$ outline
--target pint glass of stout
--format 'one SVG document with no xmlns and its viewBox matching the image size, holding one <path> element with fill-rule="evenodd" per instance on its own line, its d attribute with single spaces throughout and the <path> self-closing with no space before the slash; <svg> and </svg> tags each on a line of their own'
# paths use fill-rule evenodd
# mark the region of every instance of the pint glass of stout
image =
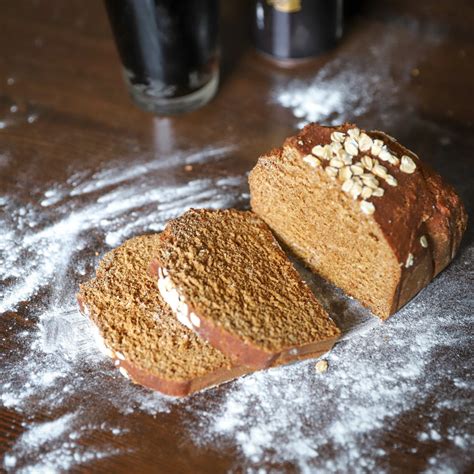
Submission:
<svg viewBox="0 0 474 474">
<path fill-rule="evenodd" d="M 125 80 L 129 91 L 136 104 L 146 110 L 158 114 L 173 114 L 188 111 L 204 105 L 213 97 L 217 89 L 219 76 L 218 53 L 218 0 L 104 0 L 120 57 L 122 62 Z"/>
</svg>

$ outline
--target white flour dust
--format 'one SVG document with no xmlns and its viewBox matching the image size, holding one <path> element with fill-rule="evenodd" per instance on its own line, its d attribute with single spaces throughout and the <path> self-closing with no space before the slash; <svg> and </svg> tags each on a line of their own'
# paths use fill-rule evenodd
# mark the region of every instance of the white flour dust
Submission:
<svg viewBox="0 0 474 474">
<path fill-rule="evenodd" d="M 74 298 L 78 282 L 92 275 L 100 255 L 133 235 L 162 229 L 166 221 L 192 207 L 247 207 L 248 199 L 245 176 L 222 173 L 213 179 L 197 175 L 188 180 L 183 166 L 232 159 L 232 147 L 214 147 L 130 166 L 111 166 L 93 173 L 86 170 L 75 174 L 65 183 L 32 192 L 31 201 L 23 202 L 13 196 L 0 196 L 1 312 L 0 364 L 1 368 L 0 402 L 6 410 L 21 412 L 25 420 L 19 437 L 8 445 L 0 465 L 8 472 L 39 473 L 63 472 L 82 466 L 91 466 L 94 461 L 145 447 L 119 442 L 135 429 L 129 420 L 138 412 L 159 418 L 177 407 L 182 413 L 189 443 L 218 457 L 221 449 L 231 449 L 235 452 L 233 469 L 253 473 L 292 471 L 309 472 L 390 472 L 393 468 L 391 453 L 396 452 L 400 437 L 412 448 L 402 455 L 415 457 L 422 447 L 428 447 L 429 458 L 420 460 L 423 472 L 460 472 L 468 468 L 473 449 L 471 407 L 472 384 L 465 354 L 470 352 L 469 336 L 472 325 L 473 246 L 464 249 L 452 265 L 411 303 L 384 325 L 338 291 L 300 270 L 346 335 L 328 356 L 329 370 L 321 375 L 314 370 L 314 360 L 250 375 L 214 391 L 195 395 L 181 402 L 129 384 L 99 352 L 89 322 L 78 313 Z M 165 167 L 176 175 L 174 182 L 162 182 L 161 172 Z"/>
<path fill-rule="evenodd" d="M 39 289 L 51 283 L 52 279 L 59 279 L 69 268 L 76 254 L 86 249 L 88 235 L 97 230 L 103 234 L 108 245 L 115 246 L 138 231 L 159 231 L 168 219 L 179 214 L 191 206 L 203 206 L 220 207 L 236 201 L 236 197 L 232 190 L 236 185 L 236 177 L 224 176 L 215 180 L 205 178 L 186 181 L 179 185 L 159 182 L 155 173 L 170 164 L 171 158 L 166 161 L 158 161 L 123 169 L 108 169 L 97 173 L 87 180 L 80 174 L 73 176 L 66 185 L 56 185 L 44 192 L 39 206 L 35 204 L 21 205 L 3 196 L 4 222 L 5 233 L 0 245 L 0 250 L 4 255 L 5 263 L 0 269 L 0 278 L 16 277 L 17 281 L 7 289 L 0 304 L 0 312 L 6 311 L 35 294 Z M 173 157 L 181 166 L 201 160 L 206 157 L 210 160 L 224 156 L 231 150 L 227 148 L 208 149 L 198 153 L 190 153 L 188 157 L 177 156 Z M 82 195 L 98 193 L 94 203 L 83 206 L 77 203 Z M 25 272 L 21 261 L 28 264 L 29 271 Z M 52 206 L 51 214 L 45 211 Z"/>
<path fill-rule="evenodd" d="M 391 472 L 390 455 L 400 434 L 412 431 L 414 426 L 412 454 L 427 446 L 432 449 L 433 459 L 427 462 L 427 472 L 461 472 L 469 461 L 464 455 L 473 449 L 472 420 L 466 417 L 466 403 L 472 395 L 472 383 L 461 382 L 469 379 L 469 367 L 458 364 L 456 354 L 470 349 L 470 331 L 473 321 L 473 298 L 463 299 L 470 286 L 469 277 L 473 278 L 472 263 L 474 252 L 472 248 L 418 297 L 394 318 L 362 335 L 353 336 L 335 348 L 326 358 L 329 364 L 329 372 L 321 374 L 316 373 L 313 361 L 254 374 L 236 382 L 213 413 L 208 415 L 204 431 L 200 425 L 200 433 L 206 433 L 201 442 L 210 445 L 223 438 L 233 443 L 240 456 L 239 465 L 252 470 L 269 462 L 274 464 L 289 463 L 303 473 L 324 472 Z M 459 277 L 469 266 L 470 274 L 461 285 Z"/>
<path fill-rule="evenodd" d="M 426 472 L 460 472 L 468 466 L 472 448 L 472 421 L 467 416 L 472 390 L 469 369 L 462 355 L 468 352 L 472 313 L 473 247 L 465 248 L 455 262 L 411 303 L 384 325 L 342 294 L 301 269 L 304 277 L 345 332 L 345 339 L 327 356 L 329 371 L 319 375 L 314 369 L 314 360 L 250 375 L 210 393 L 196 394 L 182 402 L 129 384 L 99 352 L 88 321 L 78 313 L 74 298 L 78 282 L 92 275 L 101 254 L 135 234 L 162 229 L 166 221 L 192 207 L 247 207 L 248 199 L 245 176 L 222 173 L 211 179 L 194 173 L 190 180 L 182 168 L 231 158 L 232 147 L 217 147 L 175 155 L 164 161 L 157 160 L 131 167 L 108 167 L 95 173 L 77 172 L 65 184 L 52 184 L 48 189 L 32 191 L 32 200 L 26 203 L 7 196 L 0 196 L 2 236 L 0 240 L 2 294 L 0 301 L 4 334 L 0 340 L 2 375 L 0 401 L 5 409 L 21 412 L 25 419 L 21 435 L 7 447 L 2 466 L 7 472 L 41 473 L 62 472 L 141 447 L 119 442 L 136 429 L 129 420 L 138 412 L 160 417 L 177 408 L 185 415 L 182 428 L 196 448 L 218 455 L 222 446 L 235 451 L 233 469 L 249 472 L 284 472 L 286 468 L 303 472 L 345 472 L 390 471 L 393 452 L 401 433 L 411 437 L 412 456 L 427 445 L 431 456 L 422 462 Z M 165 167 L 175 169 L 176 180 L 163 182 L 159 171 Z M 106 422 L 112 412 L 117 424 Z"/>
<path fill-rule="evenodd" d="M 0 402 L 7 409 L 19 411 L 32 420 L 40 413 L 49 412 L 52 421 L 41 423 L 33 422 L 25 424 L 23 434 L 4 456 L 3 465 L 5 469 L 17 472 L 57 472 L 116 453 L 117 449 L 111 446 L 97 446 L 92 449 L 80 445 L 81 438 L 99 430 L 114 430 L 112 434 L 121 434 L 122 427 L 109 427 L 95 421 L 106 416 L 95 408 L 101 401 L 126 415 L 138 410 L 151 414 L 168 411 L 174 400 L 130 384 L 117 373 L 99 352 L 89 322 L 78 313 L 75 300 L 78 282 L 92 275 L 99 257 L 94 250 L 101 249 L 101 254 L 135 234 L 162 229 L 167 220 L 180 214 L 190 207 L 223 207 L 238 206 L 248 201 L 245 176 L 231 176 L 224 172 L 214 179 L 196 177 L 190 180 L 184 173 L 179 182 L 163 182 L 159 172 L 164 168 L 175 168 L 178 175 L 185 165 L 196 165 L 228 159 L 233 147 L 224 146 L 183 153 L 131 167 L 110 167 L 92 174 L 87 171 L 75 174 L 64 184 L 53 184 L 49 189 L 33 191 L 31 202 L 22 203 L 9 196 L 0 196 L 0 225 L 3 231 L 0 243 L 2 292 L 0 296 L 0 309 L 7 333 L 2 342 L 9 341 L 8 349 L 0 357 L 2 368 L 2 383 L 0 387 Z M 64 407 L 77 406 L 77 399 L 81 400 L 79 412 L 63 414 Z M 18 307 L 23 307 L 21 322 L 17 317 L 9 318 Z M 105 383 L 108 388 L 105 394 L 102 388 Z"/>
<path fill-rule="evenodd" d="M 391 25 L 384 24 L 365 33 L 373 39 L 367 42 L 371 47 L 365 50 L 365 55 L 360 54 L 360 43 L 356 41 L 341 44 L 336 57 L 324 65 L 314 77 L 307 79 L 293 79 L 277 87 L 273 97 L 274 101 L 284 107 L 290 109 L 297 121 L 297 126 L 301 128 L 309 122 L 317 122 L 329 125 L 339 124 L 348 121 L 354 121 L 369 111 L 376 112 L 379 118 L 378 126 L 383 128 L 393 115 L 400 111 L 400 90 L 410 79 L 410 74 L 420 56 L 439 42 L 441 33 L 432 31 L 422 31 L 420 24 L 413 19 L 404 19 Z M 411 51 L 406 56 L 402 66 L 395 70 L 393 63 L 388 60 L 400 49 Z"/>
<path fill-rule="evenodd" d="M 85 424 L 79 421 L 79 413 L 71 413 L 59 417 L 52 422 L 34 423 L 30 424 L 27 431 L 19 437 L 12 449 L 4 458 L 4 468 L 23 474 L 29 473 L 33 474 L 47 472 L 63 472 L 71 468 L 75 465 L 83 465 L 93 461 L 118 454 L 125 451 L 106 445 L 98 446 L 93 450 L 83 448 L 79 444 L 82 438 L 88 433 L 99 430 L 103 432 L 108 431 L 114 436 L 119 436 L 124 434 L 123 430 L 103 424 L 102 426 Z M 25 465 L 24 460 L 32 460 L 29 464 Z M 41 453 L 46 447 L 47 451 L 44 455 Z"/>
</svg>

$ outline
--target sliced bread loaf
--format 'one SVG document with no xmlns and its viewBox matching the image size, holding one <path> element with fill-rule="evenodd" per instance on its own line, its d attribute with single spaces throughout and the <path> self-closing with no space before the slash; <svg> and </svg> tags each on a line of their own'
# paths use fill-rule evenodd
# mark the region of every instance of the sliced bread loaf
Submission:
<svg viewBox="0 0 474 474">
<path fill-rule="evenodd" d="M 147 274 L 148 265 L 160 244 L 159 235 L 146 235 L 131 239 L 106 255 L 100 263 L 95 278 L 80 286 L 78 298 L 81 309 L 94 323 L 103 341 L 106 354 L 113 358 L 121 373 L 139 384 L 170 395 L 182 396 L 236 377 L 248 372 L 247 368 L 235 366 L 230 359 L 178 322 L 172 312 L 156 290 L 156 280 Z"/>
<path fill-rule="evenodd" d="M 303 283 L 265 223 L 254 214 L 230 209 L 217 211 L 200 209 L 189 211 L 177 219 L 170 221 L 161 236 L 161 243 L 157 248 L 156 259 L 150 267 L 158 278 L 158 286 L 164 300 L 168 302 L 181 322 L 191 328 L 217 348 L 234 359 L 237 363 L 255 368 L 260 368 L 322 354 L 330 349 L 339 335 L 339 331 L 307 286 Z"/>
<path fill-rule="evenodd" d="M 295 136 L 287 139 L 282 148 L 276 149 L 261 157 L 249 176 L 252 209 L 267 223 L 281 240 L 312 269 L 357 299 L 383 319 L 395 312 L 415 295 L 453 259 L 466 226 L 467 215 L 456 192 L 413 153 L 382 132 L 361 130 L 349 123 L 339 127 L 326 127 L 310 124 Z"/>
</svg>

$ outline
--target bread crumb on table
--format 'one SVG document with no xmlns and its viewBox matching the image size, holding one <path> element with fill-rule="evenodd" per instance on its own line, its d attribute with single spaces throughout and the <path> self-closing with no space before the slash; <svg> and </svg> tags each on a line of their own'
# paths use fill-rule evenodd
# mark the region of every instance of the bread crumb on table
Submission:
<svg viewBox="0 0 474 474">
<path fill-rule="evenodd" d="M 327 371 L 328 369 L 328 364 L 327 360 L 320 360 L 315 364 L 315 368 L 316 372 L 321 373 L 323 373 Z"/>
</svg>

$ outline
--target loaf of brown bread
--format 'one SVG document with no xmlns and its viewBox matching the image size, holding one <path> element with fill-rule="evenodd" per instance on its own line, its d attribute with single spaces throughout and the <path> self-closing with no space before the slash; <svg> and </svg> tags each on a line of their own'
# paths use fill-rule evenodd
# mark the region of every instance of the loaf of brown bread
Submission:
<svg viewBox="0 0 474 474">
<path fill-rule="evenodd" d="M 413 153 L 389 136 L 379 131 L 364 131 L 349 123 L 335 128 L 309 124 L 295 136 L 287 139 L 282 147 L 260 157 L 249 177 L 252 210 L 264 220 L 284 243 L 313 270 L 339 287 L 362 303 L 384 320 L 410 300 L 452 260 L 459 246 L 467 221 L 465 209 L 455 191 Z"/>
<path fill-rule="evenodd" d="M 235 366 L 230 359 L 178 322 L 172 312 L 156 290 L 156 280 L 147 273 L 148 266 L 160 243 L 159 235 L 146 235 L 131 239 L 118 248 L 105 255 L 98 268 L 95 278 L 80 286 L 78 298 L 81 309 L 94 323 L 103 341 L 106 354 L 115 359 L 115 364 L 123 375 L 142 385 L 170 395 L 182 396 L 236 377 L 250 371 L 246 368 Z"/>
<path fill-rule="evenodd" d="M 303 282 L 273 236 L 267 225 L 253 213 L 230 209 L 214 211 L 201 209 L 189 211 L 177 219 L 170 221 L 161 236 L 161 243 L 157 248 L 156 258 L 151 267 L 158 279 L 158 288 L 181 322 L 191 328 L 217 348 L 240 364 L 255 368 L 260 368 L 322 354 L 330 349 L 339 335 L 339 331 L 307 286 Z"/>
</svg>

